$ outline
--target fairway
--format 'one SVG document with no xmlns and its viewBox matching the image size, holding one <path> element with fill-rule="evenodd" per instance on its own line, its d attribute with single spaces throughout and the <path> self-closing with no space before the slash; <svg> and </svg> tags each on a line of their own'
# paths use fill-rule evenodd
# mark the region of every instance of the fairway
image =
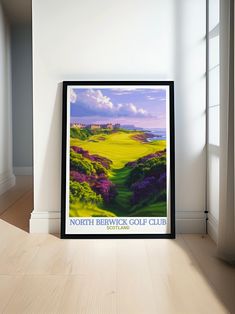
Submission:
<svg viewBox="0 0 235 314">
<path fill-rule="evenodd" d="M 158 141 L 144 143 L 133 139 L 132 140 L 133 134 L 141 134 L 143 133 L 133 132 L 120 132 L 122 131 L 108 135 L 102 136 L 103 140 L 99 140 L 100 136 L 95 135 L 84 141 L 72 138 L 71 139 L 70 146 L 77 146 L 89 151 L 89 153 L 96 154 L 109 158 L 113 162 L 112 169 L 119 169 L 123 167 L 128 162 L 137 160 L 139 158 L 157 151 L 163 151 L 166 147 L 166 141 L 162 140 L 163 141 L 158 140 Z"/>
<path fill-rule="evenodd" d="M 143 204 L 142 208 L 135 208 L 131 203 L 131 198 L 133 193 L 127 185 L 127 181 L 131 171 L 131 167 L 125 167 L 126 163 L 135 161 L 142 157 L 162 151 L 166 148 L 166 140 L 157 140 L 150 142 L 144 142 L 136 139 L 136 135 L 143 135 L 143 132 L 131 131 L 120 131 L 108 134 L 97 134 L 89 137 L 89 138 L 81 140 L 77 138 L 71 138 L 70 143 L 70 147 L 77 146 L 89 152 L 89 154 L 98 155 L 110 159 L 112 163 L 107 175 L 111 182 L 115 185 L 118 192 L 114 201 L 108 204 L 96 205 L 87 204 L 86 206 L 79 204 L 79 203 L 71 205 L 70 210 L 71 216 L 78 216 L 82 217 L 93 216 L 120 216 L 164 216 L 165 214 L 166 202 L 156 202 Z"/>
</svg>

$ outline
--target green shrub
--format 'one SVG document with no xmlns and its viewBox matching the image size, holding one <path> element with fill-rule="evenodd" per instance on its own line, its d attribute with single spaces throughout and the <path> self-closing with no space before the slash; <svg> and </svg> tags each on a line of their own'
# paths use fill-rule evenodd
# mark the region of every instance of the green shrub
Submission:
<svg viewBox="0 0 235 314">
<path fill-rule="evenodd" d="M 93 135 L 104 134 L 109 134 L 113 132 L 112 130 L 106 129 L 96 129 L 92 130 L 88 128 L 84 128 L 82 129 L 74 127 L 71 127 L 70 130 L 70 135 L 72 138 L 76 138 L 80 140 L 85 140 L 87 139 Z"/>
<path fill-rule="evenodd" d="M 72 203 L 76 202 L 91 203 L 101 203 L 102 201 L 102 197 L 99 195 L 98 195 L 92 190 L 87 182 L 83 182 L 81 183 L 74 181 L 70 181 L 70 202 Z"/>
<path fill-rule="evenodd" d="M 106 168 L 102 166 L 102 164 L 98 162 L 94 161 L 93 160 L 92 165 L 97 175 L 103 174 L 107 175 L 108 172 Z"/>
<path fill-rule="evenodd" d="M 151 176 L 157 177 L 165 171 L 166 171 L 166 160 L 165 156 L 161 156 L 163 157 L 155 157 L 144 161 L 140 163 L 136 163 L 138 164 L 131 170 L 129 178 L 127 183 L 130 185 L 146 177 Z"/>
<path fill-rule="evenodd" d="M 93 136 L 93 134 L 92 130 L 88 129 L 80 129 L 75 127 L 71 127 L 70 130 L 70 135 L 72 138 L 76 138 L 81 140 L 85 140 L 91 136 L 92 134 Z"/>
<path fill-rule="evenodd" d="M 72 150 L 70 152 L 70 165 L 72 170 L 75 170 L 85 174 L 91 175 L 96 173 L 96 171 L 94 167 L 92 162 L 85 158 L 80 154 L 78 154 Z"/>
</svg>

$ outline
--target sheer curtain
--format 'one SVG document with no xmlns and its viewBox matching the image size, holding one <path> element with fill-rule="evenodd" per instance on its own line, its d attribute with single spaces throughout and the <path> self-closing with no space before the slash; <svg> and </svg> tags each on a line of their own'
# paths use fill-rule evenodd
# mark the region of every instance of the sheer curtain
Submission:
<svg viewBox="0 0 235 314">
<path fill-rule="evenodd" d="M 220 201 L 218 244 L 218 256 L 231 263 L 235 263 L 235 207 L 234 190 L 235 186 L 234 182 L 235 174 L 235 165 L 234 142 L 235 140 L 234 131 L 234 53 L 234 0 L 220 0 L 220 62 L 221 66 L 220 81 L 220 101 L 221 103 L 220 122 Z"/>
</svg>

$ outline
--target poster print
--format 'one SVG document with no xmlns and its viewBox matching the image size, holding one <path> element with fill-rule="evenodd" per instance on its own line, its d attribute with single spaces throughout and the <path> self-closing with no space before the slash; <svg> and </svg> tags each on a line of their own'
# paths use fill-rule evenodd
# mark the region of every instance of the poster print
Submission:
<svg viewBox="0 0 235 314">
<path fill-rule="evenodd" d="M 174 210 L 174 151 L 173 82 L 63 82 L 63 130 L 62 173 L 62 205 L 61 238 L 119 238 L 150 237 L 171 238 L 175 237 Z"/>
</svg>

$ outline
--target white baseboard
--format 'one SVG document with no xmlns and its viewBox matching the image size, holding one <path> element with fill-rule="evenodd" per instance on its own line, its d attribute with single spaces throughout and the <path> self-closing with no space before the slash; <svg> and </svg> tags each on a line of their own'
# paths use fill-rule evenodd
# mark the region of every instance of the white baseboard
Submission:
<svg viewBox="0 0 235 314">
<path fill-rule="evenodd" d="M 33 173 L 33 168 L 31 167 L 14 167 L 14 173 L 16 176 L 21 175 L 32 175 Z"/>
<path fill-rule="evenodd" d="M 33 211 L 31 215 L 30 224 L 30 233 L 45 233 L 60 234 L 60 224 L 61 220 L 60 219 L 61 215 L 59 211 L 45 212 L 41 212 Z M 194 233 L 205 234 L 205 218 L 203 212 L 181 211 L 176 211 L 176 233 Z"/>
<path fill-rule="evenodd" d="M 15 178 L 14 174 L 10 171 L 6 172 L 2 174 L 0 174 L 0 195 L 4 193 L 15 185 Z"/>
<path fill-rule="evenodd" d="M 208 215 L 208 232 L 209 236 L 213 239 L 215 243 L 217 243 L 218 235 L 218 222 L 216 218 L 210 213 Z"/>
<path fill-rule="evenodd" d="M 182 233 L 186 234 L 189 233 L 199 234 L 203 234 L 206 232 L 205 215 L 203 211 L 176 211 L 176 233 Z"/>
<path fill-rule="evenodd" d="M 34 210 L 31 214 L 30 223 L 30 233 L 33 233 L 58 234 L 60 233 L 60 229 L 61 213 L 57 211 L 45 212 L 38 212 Z"/>
</svg>

